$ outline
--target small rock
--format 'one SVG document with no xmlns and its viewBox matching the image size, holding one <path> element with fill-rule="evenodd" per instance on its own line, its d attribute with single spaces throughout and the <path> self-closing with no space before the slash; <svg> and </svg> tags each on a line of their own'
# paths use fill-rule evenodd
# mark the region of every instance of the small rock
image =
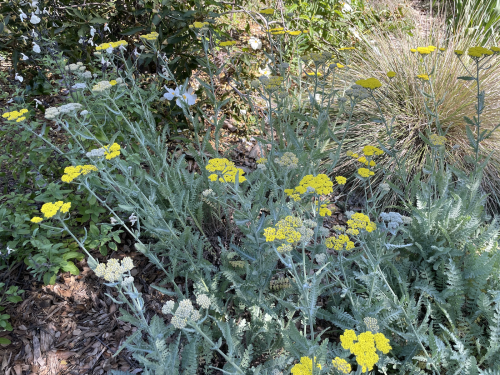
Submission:
<svg viewBox="0 0 500 375">
<path fill-rule="evenodd" d="M 83 332 L 79 329 L 75 329 L 72 334 L 74 335 L 72 336 L 77 336 L 81 334 Z"/>
</svg>

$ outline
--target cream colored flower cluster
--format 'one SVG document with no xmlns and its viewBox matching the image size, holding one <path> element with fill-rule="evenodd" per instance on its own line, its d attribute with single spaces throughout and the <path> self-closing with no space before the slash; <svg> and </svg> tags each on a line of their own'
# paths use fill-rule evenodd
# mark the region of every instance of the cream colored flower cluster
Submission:
<svg viewBox="0 0 500 375">
<path fill-rule="evenodd" d="M 294 154 L 290 152 L 285 152 L 281 157 L 277 158 L 275 158 L 274 162 L 280 166 L 285 167 L 292 169 L 294 169 L 298 167 L 298 161 L 299 161 L 295 154 Z"/>
<path fill-rule="evenodd" d="M 121 280 L 123 274 L 133 269 L 134 267 L 132 259 L 129 257 L 125 257 L 121 262 L 115 258 L 108 260 L 107 264 L 101 263 L 95 268 L 94 272 L 98 277 L 102 277 L 109 282 L 113 282 Z"/>
<path fill-rule="evenodd" d="M 189 319 L 195 322 L 201 319 L 201 315 L 199 311 L 194 309 L 192 302 L 188 299 L 183 299 L 179 304 L 172 318 L 171 322 L 174 327 L 178 329 L 181 329 L 186 327 Z M 207 309 L 210 307 L 210 300 L 208 296 L 202 294 L 197 297 L 197 302 L 202 308 Z M 167 301 L 164 305 L 162 309 L 162 313 L 167 314 L 171 314 L 173 311 L 175 305 L 174 301 Z"/>
<path fill-rule="evenodd" d="M 72 63 L 64 67 L 65 71 L 72 72 L 84 72 L 86 69 L 82 62 L 77 62 L 76 64 Z"/>
<path fill-rule="evenodd" d="M 67 103 L 69 104 L 62 105 L 58 107 L 50 107 L 45 110 L 45 114 L 44 115 L 46 119 L 50 120 L 54 120 L 57 116 L 67 114 L 73 113 L 81 109 L 82 105 L 79 103 Z"/>
</svg>

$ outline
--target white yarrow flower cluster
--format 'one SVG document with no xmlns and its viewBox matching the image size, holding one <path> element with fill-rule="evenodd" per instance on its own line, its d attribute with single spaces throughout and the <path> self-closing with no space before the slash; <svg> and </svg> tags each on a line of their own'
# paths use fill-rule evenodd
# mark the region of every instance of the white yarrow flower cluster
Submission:
<svg viewBox="0 0 500 375">
<path fill-rule="evenodd" d="M 192 304 L 189 299 L 185 299 L 180 302 L 178 307 L 175 312 L 174 316 L 171 321 L 172 325 L 177 329 L 181 329 L 186 327 L 188 319 L 195 321 L 199 320 L 201 318 L 201 314 L 196 310 L 194 309 Z M 169 301 L 162 307 L 162 312 L 167 313 L 171 313 L 173 306 L 173 301 Z"/>
<path fill-rule="evenodd" d="M 400 225 L 409 224 L 411 224 L 412 220 L 410 217 L 407 217 L 395 212 L 391 212 L 387 213 L 382 213 L 380 214 L 380 218 L 385 222 L 386 228 L 392 235 L 396 235 L 397 232 Z"/>
<path fill-rule="evenodd" d="M 86 156 L 90 158 L 93 157 L 101 157 L 105 155 L 105 150 L 102 148 L 98 148 L 100 149 L 94 149 L 86 153 Z"/>
<path fill-rule="evenodd" d="M 162 313 L 166 315 L 167 314 L 171 314 L 173 309 L 175 305 L 174 301 L 170 300 L 163 305 L 162 309 Z"/>
<path fill-rule="evenodd" d="M 86 69 L 82 62 L 76 62 L 78 63 L 74 64 L 73 63 L 66 66 L 65 67 L 65 71 L 74 72 L 84 72 Z"/>
<path fill-rule="evenodd" d="M 214 191 L 211 189 L 207 189 L 203 191 L 202 194 L 205 197 L 211 196 L 215 195 Z"/>
<path fill-rule="evenodd" d="M 46 109 L 45 114 L 45 118 L 51 120 L 55 119 L 56 117 L 60 115 L 72 113 L 82 108 L 82 105 L 78 103 L 69 103 L 58 107 L 50 107 Z"/>
<path fill-rule="evenodd" d="M 207 295 L 203 294 L 200 294 L 202 295 L 198 295 L 196 301 L 202 308 L 207 309 L 210 307 L 211 301 L 210 303 L 210 299 Z"/>
<path fill-rule="evenodd" d="M 108 260 L 107 264 L 101 263 L 94 269 L 95 274 L 99 277 L 103 277 L 107 282 L 113 282 L 121 280 L 123 273 L 130 271 L 134 267 L 132 259 L 126 256 L 121 262 L 115 258 Z"/>
<path fill-rule="evenodd" d="M 370 97 L 368 90 L 359 85 L 356 84 L 352 85 L 350 89 L 345 90 L 345 95 L 352 97 L 354 100 L 358 100 L 360 101 Z"/>
<path fill-rule="evenodd" d="M 111 88 L 112 86 L 109 81 L 101 81 L 97 83 L 97 84 L 93 86 L 92 91 L 97 92 L 102 92 L 106 90 Z"/>
<path fill-rule="evenodd" d="M 84 89 L 86 88 L 86 84 L 84 83 L 77 83 L 73 85 L 72 88 L 76 90 L 80 89 Z"/>
</svg>

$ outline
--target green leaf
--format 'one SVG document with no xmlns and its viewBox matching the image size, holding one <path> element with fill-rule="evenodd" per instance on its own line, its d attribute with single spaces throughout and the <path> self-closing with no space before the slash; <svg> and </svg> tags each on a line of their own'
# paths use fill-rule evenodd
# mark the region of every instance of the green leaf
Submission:
<svg viewBox="0 0 500 375">
<path fill-rule="evenodd" d="M 158 286 L 151 284 L 153 285 L 150 285 L 152 288 L 157 290 L 166 295 L 171 296 L 177 296 L 177 293 L 170 291 L 162 287 Z"/>
<path fill-rule="evenodd" d="M 22 301 L 22 298 L 19 296 L 9 296 L 5 299 L 8 299 L 6 300 L 12 303 L 17 303 Z"/>
<path fill-rule="evenodd" d="M 139 26 L 141 27 L 136 27 L 128 29 L 121 33 L 119 34 L 124 35 L 132 35 L 144 30 L 145 28 L 145 26 Z"/>
<path fill-rule="evenodd" d="M 62 257 L 64 260 L 68 260 L 74 258 L 83 258 L 83 254 L 80 253 L 75 251 L 71 251 L 62 255 Z"/>
<path fill-rule="evenodd" d="M 457 79 L 469 81 L 476 80 L 474 77 L 466 76 L 460 76 L 458 77 L 457 78 Z"/>
<path fill-rule="evenodd" d="M 0 344 L 7 345 L 11 344 L 11 341 L 8 339 L 4 337 L 0 337 Z"/>
<path fill-rule="evenodd" d="M 96 17 L 92 19 L 88 22 L 95 24 L 103 24 L 109 22 L 105 19 L 100 17 Z"/>
<path fill-rule="evenodd" d="M 61 267 L 62 271 L 66 272 L 70 272 L 73 275 L 79 275 L 79 270 L 73 262 L 69 261 L 65 265 Z"/>
</svg>

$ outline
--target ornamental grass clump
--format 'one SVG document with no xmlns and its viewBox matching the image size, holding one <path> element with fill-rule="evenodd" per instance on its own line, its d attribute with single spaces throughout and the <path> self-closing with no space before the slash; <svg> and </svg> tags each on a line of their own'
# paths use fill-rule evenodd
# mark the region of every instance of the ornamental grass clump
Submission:
<svg viewBox="0 0 500 375">
<path fill-rule="evenodd" d="M 435 133 L 442 137 L 446 131 L 448 145 L 444 154 L 446 161 L 464 170 L 471 171 L 476 167 L 469 157 L 476 159 L 476 150 L 471 147 L 467 126 L 471 126 L 473 135 L 477 139 L 477 125 L 474 119 L 477 115 L 478 94 L 481 95 L 481 128 L 490 136 L 479 143 L 478 154 L 485 156 L 491 154 L 491 160 L 484 170 L 483 188 L 487 191 L 500 195 L 500 181 L 497 171 L 500 166 L 500 155 L 495 145 L 500 141 L 497 131 L 490 133 L 500 121 L 500 91 L 496 86 L 500 73 L 498 67 L 500 62 L 494 51 L 496 44 L 494 38 L 480 35 L 475 39 L 466 35 L 468 26 L 461 27 L 455 34 L 445 39 L 444 26 L 438 18 L 431 27 L 435 32 L 434 39 L 429 40 L 423 30 L 417 26 L 411 37 L 403 32 L 396 31 L 390 35 L 376 32 L 370 37 L 371 43 L 366 42 L 362 52 L 353 51 L 355 61 L 348 73 L 353 81 L 370 75 L 382 82 L 382 86 L 372 92 L 381 101 L 377 104 L 374 100 L 364 100 L 359 111 L 367 115 L 359 126 L 351 128 L 345 140 L 349 148 L 379 143 L 388 149 L 390 137 L 395 140 L 394 149 L 398 150 L 398 158 L 387 157 L 381 158 L 380 173 L 372 179 L 375 184 L 382 181 L 381 170 L 407 169 L 405 182 L 399 182 L 399 188 L 407 183 L 414 172 L 420 170 L 431 151 L 429 145 L 419 136 Z M 339 171 L 345 168 L 355 168 L 352 161 L 345 159 L 337 166 Z M 392 134 L 388 134 L 387 127 L 380 118 L 380 108 L 392 128 Z M 391 71 L 397 74 L 389 80 L 384 78 L 380 71 Z M 482 67 L 476 76 L 477 59 Z M 437 110 L 440 131 L 435 123 Z M 434 96 L 435 101 L 430 102 L 426 95 Z M 392 191 L 385 198 L 395 199 Z M 465 118 L 471 119 L 471 124 Z M 405 164 L 398 165 L 397 161 Z"/>
</svg>

